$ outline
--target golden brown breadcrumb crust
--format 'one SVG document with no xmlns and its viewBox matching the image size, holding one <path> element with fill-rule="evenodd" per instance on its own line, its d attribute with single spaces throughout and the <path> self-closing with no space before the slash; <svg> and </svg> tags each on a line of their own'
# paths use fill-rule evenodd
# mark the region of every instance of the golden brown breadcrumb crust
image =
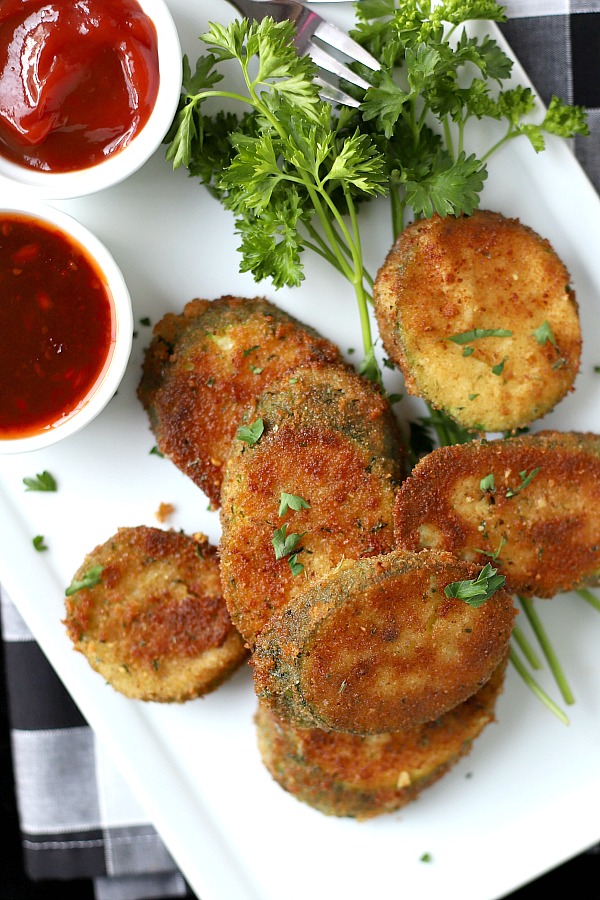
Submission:
<svg viewBox="0 0 600 900">
<path fill-rule="evenodd" d="M 547 240 L 518 221 L 487 210 L 477 210 L 469 217 L 438 216 L 413 222 L 399 235 L 377 276 L 373 293 L 374 307 L 382 341 L 391 359 L 402 369 L 408 391 L 429 401 L 434 407 L 441 408 L 464 427 L 477 431 L 498 432 L 525 426 L 551 410 L 572 388 L 580 365 L 581 333 L 577 306 L 568 271 Z M 482 335 L 481 330 L 511 332 L 506 336 Z"/>
<path fill-rule="evenodd" d="M 147 413 L 159 450 L 196 483 L 206 494 L 215 509 L 219 504 L 223 467 L 243 411 L 269 383 L 294 367 L 311 363 L 341 362 L 341 354 L 337 346 L 263 298 L 244 298 L 224 296 L 215 300 L 195 299 L 187 304 L 179 316 L 169 312 L 154 326 L 154 337 L 145 355 L 138 396 Z"/>
<path fill-rule="evenodd" d="M 358 560 L 309 585 L 286 608 L 272 617 L 258 637 L 251 660 L 256 694 L 279 715 L 300 725 L 370 735 L 412 727 L 440 716 L 475 693 L 487 681 L 506 654 L 516 612 L 511 597 L 501 590 L 477 608 L 460 599 L 446 597 L 444 590 L 448 584 L 475 578 L 481 569 L 458 559 L 449 553 L 395 551 L 385 555 Z"/>
<path fill-rule="evenodd" d="M 249 423 L 261 418 L 265 431 L 255 445 L 236 438 L 226 467 L 221 502 L 222 537 L 220 545 L 223 591 L 232 619 L 250 646 L 271 615 L 290 601 L 308 582 L 334 568 L 344 559 L 383 553 L 393 546 L 392 518 L 395 490 L 402 476 L 403 451 L 398 426 L 390 406 L 379 390 L 349 367 L 327 366 L 294 370 L 293 377 L 282 379 L 264 392 L 246 418 Z M 302 535 L 296 551 L 302 570 L 295 576 L 290 569 L 290 554 L 277 560 L 272 542 L 276 531 L 285 526 L 287 535 Z M 278 514 L 282 491 L 302 498 L 310 507 Z"/>
<path fill-rule="evenodd" d="M 467 700 L 433 721 L 399 732 L 367 736 L 302 728 L 280 718 L 260 701 L 255 719 L 259 749 L 264 764 L 276 782 L 290 794 L 327 815 L 349 817 L 364 820 L 400 809 L 416 799 L 424 790 L 442 777 L 463 757 L 471 751 L 474 741 L 495 718 L 496 701 L 503 688 L 506 665 L 504 660 L 483 687 Z"/>
<path fill-rule="evenodd" d="M 395 509 L 395 533 L 398 546 L 411 550 L 428 547 L 450 551 L 464 559 L 479 561 L 493 558 L 493 564 L 506 578 L 506 590 L 526 596 L 550 597 L 578 586 L 598 584 L 600 576 L 600 523 L 597 512 L 600 505 L 600 436 L 588 433 L 545 431 L 538 434 L 438 448 L 420 461 L 398 491 Z"/>
<path fill-rule="evenodd" d="M 215 547 L 178 532 L 143 526 L 119 528 L 115 535 L 88 554 L 72 580 L 82 582 L 94 567 L 100 567 L 99 583 L 78 590 L 65 598 L 66 615 L 64 623 L 76 650 L 85 655 L 91 665 L 118 691 L 133 699 L 164 702 L 181 702 L 206 694 L 222 683 L 248 657 L 243 640 L 232 625 L 221 591 L 219 563 Z"/>
</svg>

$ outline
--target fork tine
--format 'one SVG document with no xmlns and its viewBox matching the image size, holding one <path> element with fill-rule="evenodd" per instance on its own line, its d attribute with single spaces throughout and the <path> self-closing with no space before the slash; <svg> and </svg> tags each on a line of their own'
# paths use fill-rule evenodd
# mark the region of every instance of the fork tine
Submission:
<svg viewBox="0 0 600 900">
<path fill-rule="evenodd" d="M 306 51 L 309 56 L 318 67 L 335 75 L 366 90 L 370 87 L 369 83 L 341 62 L 333 57 L 327 52 L 317 45 L 311 42 Z"/>
<path fill-rule="evenodd" d="M 320 89 L 319 93 L 322 99 L 332 103 L 336 103 L 356 108 L 360 107 L 360 101 L 359 101 L 332 84 L 317 76 L 314 81 Z"/>
<path fill-rule="evenodd" d="M 297 0 L 227 0 L 230 4 L 246 17 L 259 20 L 271 15 L 277 23 L 289 19 L 296 26 L 295 48 L 300 55 L 308 55 L 320 70 L 330 73 L 365 90 L 371 87 L 366 80 L 354 72 L 341 60 L 336 58 L 329 50 L 337 51 L 347 57 L 347 63 L 357 62 L 374 71 L 381 68 L 378 61 L 341 29 L 329 22 Z M 319 76 L 316 80 L 320 88 L 320 94 L 323 99 L 349 106 L 358 107 L 360 103 L 338 87 Z"/>
<path fill-rule="evenodd" d="M 371 70 L 376 71 L 381 68 L 380 63 L 369 53 L 364 48 L 351 38 L 348 34 L 331 23 L 325 21 L 321 21 L 314 31 L 313 36 L 340 51 L 353 60 L 361 63 Z"/>
</svg>

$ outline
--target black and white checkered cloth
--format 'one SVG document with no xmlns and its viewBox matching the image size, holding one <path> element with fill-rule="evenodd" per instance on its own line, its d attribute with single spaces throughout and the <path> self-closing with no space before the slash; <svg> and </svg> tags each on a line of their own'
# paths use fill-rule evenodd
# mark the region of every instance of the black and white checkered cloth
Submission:
<svg viewBox="0 0 600 900">
<path fill-rule="evenodd" d="M 97 900 L 142 900 L 189 896 L 189 889 L 164 845 L 45 659 L 9 598 L 2 596 L 2 624 L 16 789 L 26 869 L 32 879 L 93 879 Z M 509 0 L 505 3 L 510 20 L 503 27 L 504 34 L 546 104 L 553 94 L 588 109 L 591 136 L 576 140 L 574 149 L 594 186 L 600 192 L 600 0 Z"/>
<path fill-rule="evenodd" d="M 14 772 L 26 872 L 32 880 L 63 879 L 93 879 L 96 900 L 147 900 L 190 896 L 187 885 L 158 835 L 100 743 L 57 677 L 14 605 L 4 591 L 1 595 L 1 614 Z"/>
</svg>

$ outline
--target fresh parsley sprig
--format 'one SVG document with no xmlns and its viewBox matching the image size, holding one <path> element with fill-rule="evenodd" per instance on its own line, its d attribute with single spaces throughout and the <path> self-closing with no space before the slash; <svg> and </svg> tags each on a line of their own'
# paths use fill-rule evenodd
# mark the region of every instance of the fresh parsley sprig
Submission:
<svg viewBox="0 0 600 900">
<path fill-rule="evenodd" d="M 321 101 L 314 79 L 317 69 L 308 57 L 298 56 L 293 48 L 294 26 L 288 21 L 277 23 L 268 18 L 259 23 L 239 19 L 226 27 L 215 24 L 201 38 L 212 53 L 199 59 L 194 72 L 185 58 L 182 103 L 172 131 L 167 156 L 176 168 L 183 165 L 202 180 L 234 215 L 236 229 L 241 238 L 241 271 L 251 272 L 257 282 L 270 277 L 275 287 L 299 285 L 304 278 L 300 255 L 308 246 L 332 264 L 353 286 L 359 309 L 366 363 L 362 366 L 366 374 L 377 380 L 368 310 L 370 277 L 365 270 L 356 204 L 386 191 L 385 160 L 369 136 L 361 133 L 356 125 L 348 131 L 346 112 L 335 114 L 329 103 Z M 220 64 L 233 60 L 238 62 L 244 86 L 242 91 L 221 90 Z M 219 97 L 240 106 L 240 115 L 210 117 L 205 108 L 206 101 Z"/>
<path fill-rule="evenodd" d="M 554 134 L 568 138 L 589 132 L 583 108 L 566 104 L 555 96 L 539 122 L 532 121 L 536 101 L 531 90 L 525 86 L 505 87 L 514 63 L 491 36 L 469 36 L 463 25 L 472 20 L 506 21 L 505 9 L 494 0 L 363 0 L 356 4 L 357 25 L 351 34 L 382 62 L 382 71 L 373 75 L 373 88 L 368 91 L 362 109 L 364 133 L 370 133 L 379 147 L 384 147 L 391 197 L 394 235 L 403 231 L 405 214 L 409 207 L 416 216 L 431 216 L 435 210 L 442 215 L 469 213 L 476 209 L 487 174 L 487 160 L 508 141 L 524 135 L 538 153 L 545 148 L 544 134 Z M 465 151 L 470 125 L 486 118 L 506 123 L 506 131 L 478 157 Z"/>
</svg>

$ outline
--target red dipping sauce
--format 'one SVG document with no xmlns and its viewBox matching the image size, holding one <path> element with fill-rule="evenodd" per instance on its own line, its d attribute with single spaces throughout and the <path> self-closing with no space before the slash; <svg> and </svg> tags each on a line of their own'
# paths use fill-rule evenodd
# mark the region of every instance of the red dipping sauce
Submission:
<svg viewBox="0 0 600 900">
<path fill-rule="evenodd" d="M 44 432 L 69 417 L 83 405 L 110 362 L 116 338 L 116 325 L 112 297 L 101 273 L 82 247 L 52 224 L 38 221 L 25 215 L 7 213 L 0 215 L 0 440 L 20 438 Z"/>
<path fill-rule="evenodd" d="M 14 162 L 35 169 L 54 172 L 68 172 L 94 166 L 125 147 L 147 122 L 155 104 L 159 85 L 158 44 L 154 24 L 135 0 L 0 0 L 0 153 Z"/>
</svg>

